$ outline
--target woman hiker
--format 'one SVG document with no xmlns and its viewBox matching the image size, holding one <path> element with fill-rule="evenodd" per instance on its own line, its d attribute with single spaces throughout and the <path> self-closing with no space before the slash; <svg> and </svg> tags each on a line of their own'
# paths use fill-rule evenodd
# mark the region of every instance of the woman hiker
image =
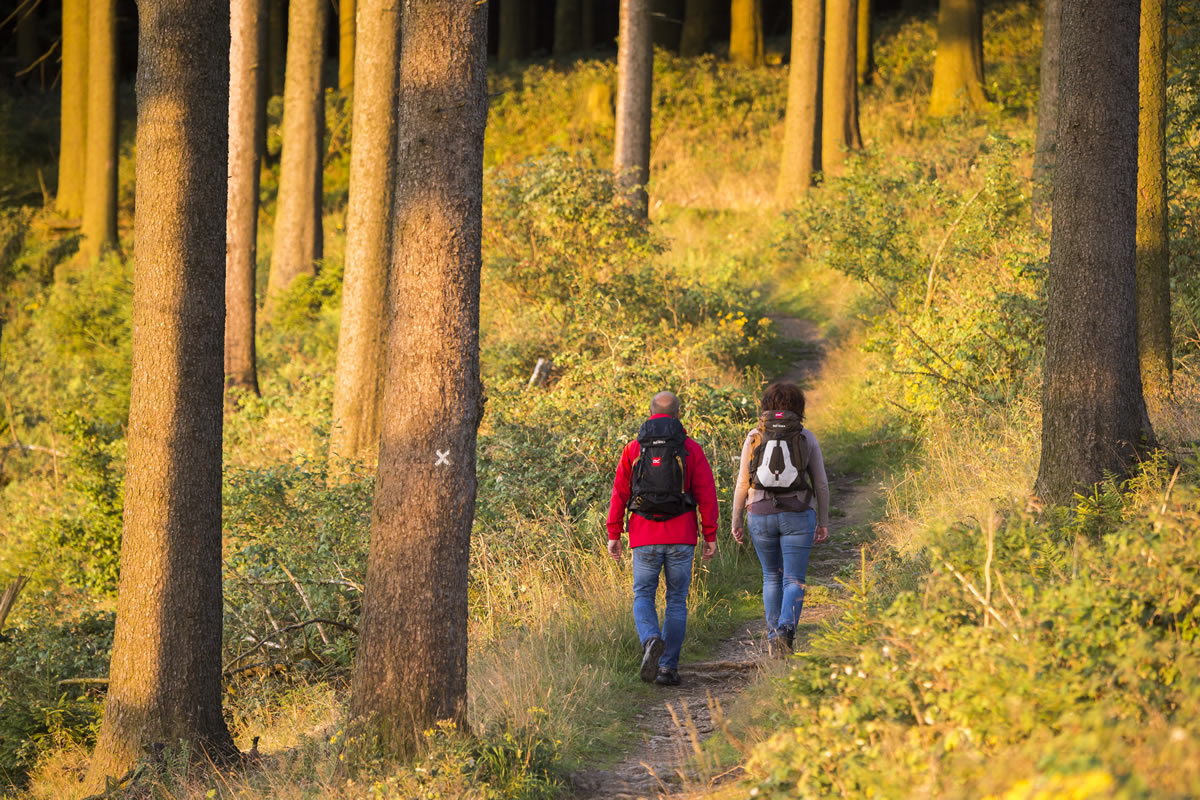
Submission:
<svg viewBox="0 0 1200 800">
<path fill-rule="evenodd" d="M 762 396 L 760 423 L 748 433 L 742 448 L 732 512 L 732 535 L 739 544 L 744 541 L 743 517 L 763 569 L 763 599 L 770 653 L 790 653 L 803 603 L 807 568 L 812 545 L 828 539 L 829 499 L 828 483 L 819 445 L 813 433 L 803 427 L 805 395 L 795 383 L 781 381 L 769 385 Z M 812 506 L 815 495 L 816 511 Z"/>
</svg>

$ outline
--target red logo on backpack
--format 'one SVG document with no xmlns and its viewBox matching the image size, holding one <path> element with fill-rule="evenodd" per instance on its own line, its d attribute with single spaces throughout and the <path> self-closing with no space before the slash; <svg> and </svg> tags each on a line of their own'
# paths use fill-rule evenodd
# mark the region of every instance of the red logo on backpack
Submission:
<svg viewBox="0 0 1200 800">
<path fill-rule="evenodd" d="M 661 466 L 661 461 L 662 461 L 661 457 L 652 457 L 651 462 L 653 466 Z"/>
<path fill-rule="evenodd" d="M 783 418 L 785 412 L 775 412 L 775 418 L 780 419 L 778 418 Z"/>
</svg>

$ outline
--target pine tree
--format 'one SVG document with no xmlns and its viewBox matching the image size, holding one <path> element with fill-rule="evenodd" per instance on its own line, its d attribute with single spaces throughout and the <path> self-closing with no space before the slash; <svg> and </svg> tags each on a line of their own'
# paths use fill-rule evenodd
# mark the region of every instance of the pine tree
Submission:
<svg viewBox="0 0 1200 800">
<path fill-rule="evenodd" d="M 617 181 L 641 216 L 648 216 L 648 196 L 646 188 L 649 178 L 653 53 L 650 32 L 649 0 L 621 0 L 618 45 L 618 90 L 617 94 L 614 157 L 614 170 Z"/>
<path fill-rule="evenodd" d="M 116 0 L 88 0 L 87 134 L 85 160 L 85 176 L 81 232 L 83 237 L 81 250 L 87 258 L 96 259 L 106 247 L 117 245 L 117 192 L 118 170 L 117 105 L 117 45 Z"/>
<path fill-rule="evenodd" d="M 87 84 L 88 56 L 88 0 L 64 0 L 62 14 L 62 48 L 61 115 L 59 162 L 56 208 L 63 215 L 73 218 L 81 217 L 83 211 L 88 97 Z"/>
<path fill-rule="evenodd" d="M 857 104 L 857 13 L 855 0 L 826 0 L 824 32 L 821 127 L 821 165 L 826 174 L 835 176 L 841 173 L 847 150 L 860 148 L 862 143 L 859 129 Z"/>
<path fill-rule="evenodd" d="M 765 63 L 764 52 L 762 10 L 762 0 L 731 0 L 729 59 L 733 62 L 745 66 L 760 66 Z"/>
<path fill-rule="evenodd" d="M 982 0 L 939 0 L 938 37 L 930 104 L 931 115 L 938 116 L 960 113 L 963 109 L 980 110 L 988 104 L 984 88 L 982 37 Z"/>
<path fill-rule="evenodd" d="M 820 170 L 819 152 L 816 147 L 819 121 L 821 37 L 822 7 L 821 0 L 793 0 L 791 51 L 783 153 L 777 192 L 779 202 L 786 205 L 792 203 L 809 188 L 814 170 Z"/>
</svg>

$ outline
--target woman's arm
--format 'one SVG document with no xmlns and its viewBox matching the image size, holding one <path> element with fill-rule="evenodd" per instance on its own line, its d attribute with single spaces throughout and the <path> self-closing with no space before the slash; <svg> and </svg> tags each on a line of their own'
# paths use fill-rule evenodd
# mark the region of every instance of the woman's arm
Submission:
<svg viewBox="0 0 1200 800">
<path fill-rule="evenodd" d="M 751 431 L 744 442 L 740 457 L 739 470 L 734 492 L 733 505 L 731 513 L 734 538 L 741 542 L 743 537 L 738 535 L 743 527 L 747 496 L 749 491 L 749 474 L 748 467 L 755 443 L 755 431 Z"/>
<path fill-rule="evenodd" d="M 827 528 L 829 524 L 830 498 L 828 481 L 820 447 L 814 434 L 806 429 L 805 433 L 809 438 L 810 451 L 807 471 L 810 477 L 817 506 L 817 528 Z"/>
</svg>

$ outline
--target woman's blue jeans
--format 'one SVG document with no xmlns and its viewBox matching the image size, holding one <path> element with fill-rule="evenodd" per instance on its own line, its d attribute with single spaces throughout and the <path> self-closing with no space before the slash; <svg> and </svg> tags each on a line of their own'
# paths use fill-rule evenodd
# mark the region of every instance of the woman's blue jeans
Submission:
<svg viewBox="0 0 1200 800">
<path fill-rule="evenodd" d="M 784 512 L 776 514 L 748 514 L 747 526 L 763 570 L 763 600 L 769 639 L 775 638 L 780 628 L 796 626 L 803 606 L 806 572 L 815 533 L 815 511 L 810 509 L 802 512 Z"/>
<path fill-rule="evenodd" d="M 659 545 L 643 545 L 632 549 L 633 593 L 633 615 L 641 644 L 653 637 L 662 638 L 665 646 L 659 662 L 659 669 L 677 669 L 687 621 L 687 598 L 692 570 L 694 546 L 682 544 L 663 544 Z M 660 630 L 655 602 L 660 571 L 666 575 L 666 605 L 663 624 Z"/>
</svg>

